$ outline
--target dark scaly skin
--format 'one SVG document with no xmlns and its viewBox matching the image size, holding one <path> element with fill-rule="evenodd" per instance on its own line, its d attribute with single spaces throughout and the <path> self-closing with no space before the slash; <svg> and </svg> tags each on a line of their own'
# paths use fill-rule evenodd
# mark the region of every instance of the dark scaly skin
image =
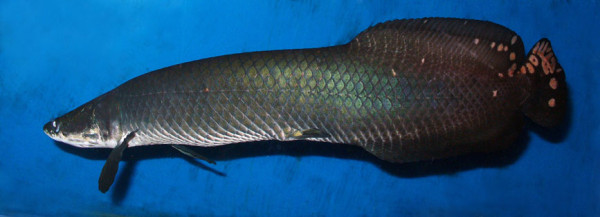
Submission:
<svg viewBox="0 0 600 217">
<path fill-rule="evenodd" d="M 221 56 L 180 64 L 148 73 L 133 79 L 92 101 L 96 108 L 95 118 L 108 125 L 118 126 L 118 131 L 126 133 L 138 130 L 135 137 L 130 142 L 130 146 L 157 144 L 184 144 L 202 146 L 213 146 L 241 142 L 265 140 L 291 140 L 301 130 L 316 129 L 331 136 L 305 139 L 358 145 L 381 159 L 393 162 L 405 162 L 434 159 L 468 153 L 493 151 L 507 146 L 521 129 L 523 117 L 520 108 L 527 99 L 533 87 L 530 74 L 509 73 L 512 67 L 522 66 L 525 59 L 522 41 L 515 33 L 499 25 L 483 21 L 433 18 L 427 19 L 390 21 L 370 28 L 345 45 L 324 48 L 257 52 Z M 105 137 L 115 132 L 105 132 Z"/>
</svg>

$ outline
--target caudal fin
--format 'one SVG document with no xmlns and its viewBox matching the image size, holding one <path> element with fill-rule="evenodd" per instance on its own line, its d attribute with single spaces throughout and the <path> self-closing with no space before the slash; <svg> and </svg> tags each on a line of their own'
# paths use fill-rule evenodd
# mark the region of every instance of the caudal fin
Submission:
<svg viewBox="0 0 600 217">
<path fill-rule="evenodd" d="M 527 56 L 525 63 L 520 69 L 522 73 L 528 73 L 532 86 L 531 95 L 524 104 L 522 109 L 526 116 L 536 123 L 542 126 L 549 127 L 557 125 L 563 120 L 566 113 L 568 96 L 565 74 L 553 51 L 549 39 L 543 38 L 535 44 Z"/>
</svg>

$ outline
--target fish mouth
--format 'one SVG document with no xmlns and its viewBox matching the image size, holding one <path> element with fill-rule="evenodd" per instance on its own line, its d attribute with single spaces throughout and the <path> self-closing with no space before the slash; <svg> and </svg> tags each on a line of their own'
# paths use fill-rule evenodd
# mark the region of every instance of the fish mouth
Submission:
<svg viewBox="0 0 600 217">
<path fill-rule="evenodd" d="M 59 131 L 60 129 L 60 125 L 57 124 L 56 120 L 51 120 L 53 121 L 50 121 L 43 126 L 43 130 L 45 134 L 54 139 Z"/>
<path fill-rule="evenodd" d="M 44 133 L 52 139 L 59 142 L 71 145 L 77 147 L 85 147 L 80 144 L 85 142 L 86 141 L 69 138 L 66 135 L 60 131 L 60 123 L 55 120 L 52 120 L 45 124 L 44 123 L 43 129 Z"/>
<path fill-rule="evenodd" d="M 43 130 L 44 132 L 47 136 L 56 141 L 72 145 L 72 142 L 67 139 L 64 135 L 63 133 L 61 136 L 60 129 L 60 124 L 58 124 L 56 120 L 52 120 L 45 124 L 44 123 Z"/>
</svg>

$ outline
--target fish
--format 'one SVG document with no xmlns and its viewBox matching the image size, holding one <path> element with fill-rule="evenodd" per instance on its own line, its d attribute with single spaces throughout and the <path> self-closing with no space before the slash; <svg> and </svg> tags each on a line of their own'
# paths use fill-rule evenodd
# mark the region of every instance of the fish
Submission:
<svg viewBox="0 0 600 217">
<path fill-rule="evenodd" d="M 272 140 L 286 141 L 303 140 L 345 144 L 359 146 L 383 161 L 400 163 L 440 159 L 473 153 L 485 153 L 506 149 L 523 129 L 526 118 L 544 127 L 558 126 L 564 118 L 568 101 L 566 78 L 548 39 L 540 39 L 526 55 L 521 37 L 506 27 L 487 21 L 453 18 L 421 18 L 388 21 L 371 26 L 347 43 L 329 47 L 263 51 L 224 55 L 179 64 L 153 71 L 134 78 L 44 125 L 43 130 L 50 138 L 73 146 L 85 148 L 112 148 L 99 179 L 99 191 L 106 192 L 114 180 L 123 151 L 128 147 L 166 144 L 187 155 L 215 163 L 188 148 L 192 146 L 210 147 L 245 142 Z"/>
</svg>

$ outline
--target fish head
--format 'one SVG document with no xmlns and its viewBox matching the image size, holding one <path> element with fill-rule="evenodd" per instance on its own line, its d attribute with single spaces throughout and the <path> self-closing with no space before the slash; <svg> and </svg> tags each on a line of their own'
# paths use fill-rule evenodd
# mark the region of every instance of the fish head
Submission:
<svg viewBox="0 0 600 217">
<path fill-rule="evenodd" d="M 46 123 L 43 127 L 44 132 L 50 137 L 55 140 L 61 142 L 77 147 L 86 148 L 95 148 L 112 147 L 116 146 L 117 142 L 114 138 L 115 124 L 107 121 L 103 104 L 96 101 L 91 101 L 71 111 L 64 115 Z"/>
</svg>

